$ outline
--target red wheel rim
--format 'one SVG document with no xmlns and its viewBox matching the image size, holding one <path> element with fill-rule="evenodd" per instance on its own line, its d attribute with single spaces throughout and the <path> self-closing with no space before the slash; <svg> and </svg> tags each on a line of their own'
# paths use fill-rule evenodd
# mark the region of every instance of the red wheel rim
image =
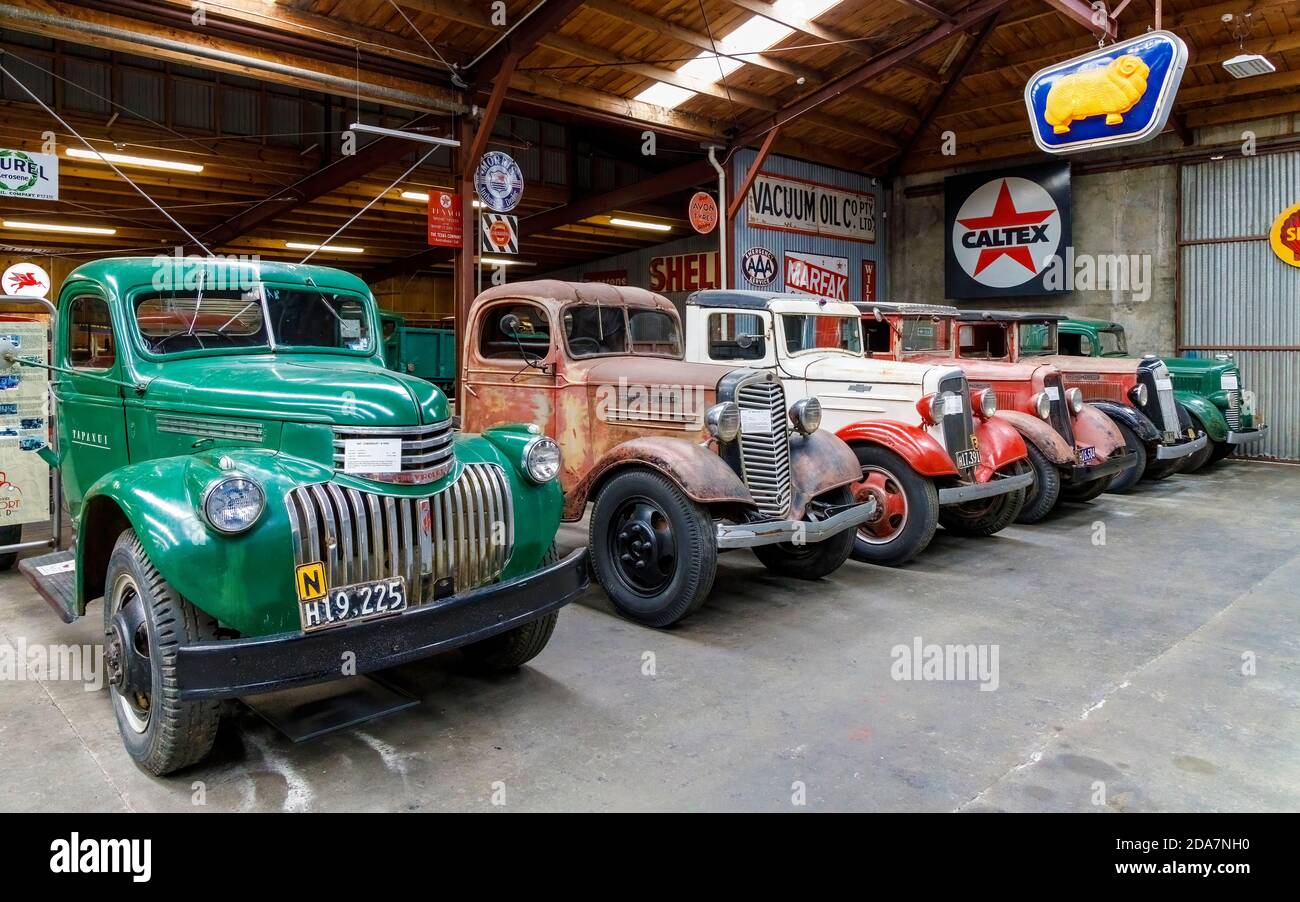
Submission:
<svg viewBox="0 0 1300 902">
<path fill-rule="evenodd" d="M 861 502 L 873 497 L 877 504 L 877 512 L 874 518 L 858 527 L 858 537 L 869 544 L 882 545 L 894 540 L 907 525 L 909 508 L 902 485 L 890 471 L 880 467 L 869 466 L 863 468 L 864 479 L 853 486 L 854 499 Z"/>
</svg>

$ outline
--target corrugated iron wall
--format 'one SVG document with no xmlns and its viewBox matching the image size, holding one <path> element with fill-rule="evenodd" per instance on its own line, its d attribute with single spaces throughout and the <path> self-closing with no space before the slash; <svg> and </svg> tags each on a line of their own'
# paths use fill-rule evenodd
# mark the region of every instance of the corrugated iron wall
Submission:
<svg viewBox="0 0 1300 902">
<path fill-rule="evenodd" d="M 1179 239 L 1181 273 L 1179 352 L 1197 356 L 1232 353 L 1240 366 L 1245 387 L 1256 392 L 1264 419 L 1272 428 L 1267 440 L 1243 448 L 1243 455 L 1300 462 L 1300 269 L 1280 261 L 1269 246 L 1268 230 L 1279 213 L 1300 200 L 1300 153 L 1291 153 L 1241 157 L 1183 167 L 1180 179 L 1182 227 Z"/>
</svg>

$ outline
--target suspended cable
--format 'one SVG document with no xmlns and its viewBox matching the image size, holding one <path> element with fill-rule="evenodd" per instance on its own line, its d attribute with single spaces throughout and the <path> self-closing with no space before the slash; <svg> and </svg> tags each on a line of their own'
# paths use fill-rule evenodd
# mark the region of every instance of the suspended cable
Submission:
<svg viewBox="0 0 1300 902">
<path fill-rule="evenodd" d="M 446 61 L 435 47 L 424 35 L 394 0 L 388 0 L 389 4 L 396 10 L 413 32 L 425 43 L 438 59 L 451 73 L 454 79 L 459 80 L 459 76 L 455 67 Z"/>
</svg>

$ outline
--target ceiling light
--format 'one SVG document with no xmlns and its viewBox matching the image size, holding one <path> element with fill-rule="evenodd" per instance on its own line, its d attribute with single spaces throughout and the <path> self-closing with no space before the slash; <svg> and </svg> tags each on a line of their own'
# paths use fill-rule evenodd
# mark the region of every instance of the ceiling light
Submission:
<svg viewBox="0 0 1300 902">
<path fill-rule="evenodd" d="M 112 236 L 116 234 L 116 229 L 108 228 L 34 222 L 5 220 L 3 224 L 5 228 L 34 231 L 79 234 Z"/>
<path fill-rule="evenodd" d="M 668 232 L 672 230 L 672 225 L 659 223 L 615 217 L 610 217 L 609 224 L 629 228 L 660 232 Z"/>
<path fill-rule="evenodd" d="M 397 129 L 391 129 L 359 123 L 354 123 L 350 126 L 351 130 L 364 133 L 409 140 L 441 146 L 460 147 L 460 142 L 454 139 Z"/>
<path fill-rule="evenodd" d="M 285 247 L 289 249 L 299 250 L 318 251 L 349 254 L 361 254 L 365 252 L 364 248 L 348 246 L 332 245 L 321 245 L 308 243 L 294 242 L 286 242 Z"/>
<path fill-rule="evenodd" d="M 201 173 L 204 169 L 204 165 L 168 160 L 142 157 L 110 152 L 103 153 L 79 148 L 68 148 L 65 152 L 68 157 L 138 167 L 192 173 Z"/>
<path fill-rule="evenodd" d="M 1258 54 L 1241 54 L 1223 62 L 1223 67 L 1236 78 L 1246 78 L 1274 73 L 1277 69 L 1267 58 Z"/>
<path fill-rule="evenodd" d="M 517 260 L 500 257 L 481 257 L 476 260 L 483 265 L 502 266 L 536 266 L 534 262 Z"/>
<path fill-rule="evenodd" d="M 429 194 L 425 192 L 409 191 L 402 191 L 399 196 L 404 199 L 421 202 L 427 202 L 429 198 Z M 472 203 L 473 208 L 478 209 L 482 207 L 481 201 L 474 199 Z"/>
</svg>

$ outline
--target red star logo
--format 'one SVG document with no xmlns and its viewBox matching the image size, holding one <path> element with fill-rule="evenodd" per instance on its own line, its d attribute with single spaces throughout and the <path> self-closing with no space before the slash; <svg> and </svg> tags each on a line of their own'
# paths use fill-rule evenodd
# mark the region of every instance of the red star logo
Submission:
<svg viewBox="0 0 1300 902">
<path fill-rule="evenodd" d="M 973 231 L 1040 224 L 1057 211 L 1051 210 L 1028 212 L 1020 212 L 1015 207 L 1007 181 L 1003 179 L 992 215 L 959 221 L 962 226 Z M 1037 273 L 1028 245 L 988 248 L 981 251 L 975 271 L 976 276 L 1004 255 L 1019 263 L 1032 273 Z"/>
</svg>

